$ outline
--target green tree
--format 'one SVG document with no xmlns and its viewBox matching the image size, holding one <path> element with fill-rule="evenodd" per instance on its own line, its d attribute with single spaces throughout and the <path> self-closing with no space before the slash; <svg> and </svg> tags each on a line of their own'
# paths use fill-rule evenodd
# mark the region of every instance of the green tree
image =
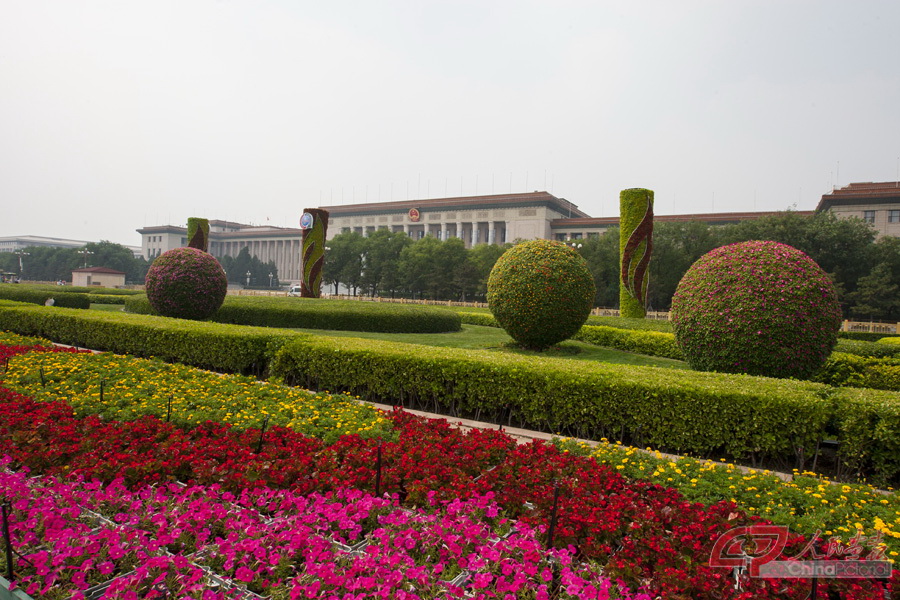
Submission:
<svg viewBox="0 0 900 600">
<path fill-rule="evenodd" d="M 604 307 L 618 307 L 620 289 L 619 282 L 619 262 L 620 258 L 619 243 L 619 230 L 617 226 L 609 229 L 599 236 L 591 236 L 581 242 L 582 247 L 577 250 L 585 260 L 594 280 L 596 291 L 594 305 Z"/>
<path fill-rule="evenodd" d="M 879 264 L 867 275 L 860 278 L 856 290 L 847 295 L 851 306 L 850 313 L 857 317 L 892 320 L 900 313 L 900 296 L 897 292 L 900 288 L 893 278 L 891 264 L 884 262 Z"/>
<path fill-rule="evenodd" d="M 393 296 L 402 284 L 399 269 L 400 256 L 404 248 L 412 244 L 412 240 L 403 232 L 391 232 L 386 229 L 379 229 L 365 239 L 364 252 L 364 268 L 360 281 L 363 288 L 371 295 L 379 293 Z"/>
<path fill-rule="evenodd" d="M 688 222 L 659 222 L 655 224 L 653 237 L 654 251 L 650 267 L 650 274 L 648 291 L 649 310 L 668 310 L 671 304 L 672 297 L 682 277 L 696 260 L 718 245 L 715 234 L 707 224 L 696 221 Z"/>
<path fill-rule="evenodd" d="M 325 261 L 322 281 L 334 287 L 334 293 L 338 294 L 342 284 L 355 293 L 361 282 L 366 241 L 363 236 L 355 232 L 345 232 L 337 235 L 326 243 Z"/>
<path fill-rule="evenodd" d="M 508 249 L 513 247 L 512 243 L 499 244 L 479 244 L 468 250 L 469 263 L 473 266 L 478 279 L 474 293 L 475 297 L 481 298 L 486 301 L 487 287 L 487 281 L 491 271 L 496 262 Z M 469 272 L 464 277 L 469 277 L 473 273 Z M 463 271 L 471 271 L 467 266 Z"/>
</svg>

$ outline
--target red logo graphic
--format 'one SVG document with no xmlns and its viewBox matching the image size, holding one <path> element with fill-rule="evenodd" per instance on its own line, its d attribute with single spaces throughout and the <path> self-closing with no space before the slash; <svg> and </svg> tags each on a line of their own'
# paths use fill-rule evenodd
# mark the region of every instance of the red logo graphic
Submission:
<svg viewBox="0 0 900 600">
<path fill-rule="evenodd" d="M 756 578 L 759 574 L 759 567 L 773 560 L 779 556 L 785 547 L 788 539 L 788 528 L 774 525 L 754 525 L 735 528 L 727 532 L 716 541 L 713 547 L 709 565 L 715 567 L 749 567 L 749 575 Z"/>
<path fill-rule="evenodd" d="M 408 211 L 408 215 L 411 221 L 416 222 L 420 221 L 420 211 L 416 208 L 412 208 Z"/>
</svg>

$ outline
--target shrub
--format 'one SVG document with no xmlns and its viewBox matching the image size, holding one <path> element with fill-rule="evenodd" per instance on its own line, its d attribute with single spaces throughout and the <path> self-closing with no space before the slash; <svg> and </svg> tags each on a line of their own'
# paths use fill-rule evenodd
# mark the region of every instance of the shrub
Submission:
<svg viewBox="0 0 900 600">
<path fill-rule="evenodd" d="M 596 291 L 594 281 L 585 261 L 576 251 L 561 243 L 545 240 L 535 240 L 519 244 L 508 250 L 498 259 L 489 276 L 487 297 L 490 310 L 500 324 L 514 340 L 526 348 L 541 350 L 570 337 L 578 331 L 589 315 Z"/>
<path fill-rule="evenodd" d="M 892 391 L 900 391 L 900 359 L 894 358 L 877 358 L 839 352 L 833 352 L 824 365 L 811 380 L 839 387 L 852 387 L 878 389 Z"/>
<path fill-rule="evenodd" d="M 851 339 L 839 339 L 835 348 L 835 352 L 841 352 L 860 356 L 877 358 L 900 357 L 900 345 L 890 344 L 883 344 L 872 341 L 866 341 Z"/>
<path fill-rule="evenodd" d="M 679 360 L 685 359 L 677 344 L 674 336 L 670 333 L 652 331 L 632 330 L 601 326 L 585 325 L 574 335 L 573 339 L 595 345 L 617 349 L 652 356 L 656 356 Z"/>
<path fill-rule="evenodd" d="M 72 308 L 87 309 L 90 305 L 90 299 L 87 294 L 64 291 L 57 288 L 56 290 L 38 289 L 31 286 L 19 284 L 0 284 L 0 299 L 43 305 L 47 304 L 47 300 L 53 300 L 52 306 Z"/>
<path fill-rule="evenodd" d="M 389 333 L 441 333 L 459 331 L 461 320 L 457 313 L 441 308 L 344 300 L 305 298 L 230 296 L 210 318 L 214 322 L 270 327 L 380 332 Z M 126 312 L 151 315 L 152 311 L 146 296 L 129 297 L 126 303 Z"/>
<path fill-rule="evenodd" d="M 223 268 L 213 256 L 196 248 L 184 247 L 167 251 L 155 260 L 147 273 L 145 286 L 148 298 L 155 311 L 163 316 L 187 319 L 201 320 L 210 316 L 222 305 L 227 291 L 227 280 Z"/>
<path fill-rule="evenodd" d="M 688 362 L 694 369 L 779 377 L 807 378 L 820 368 L 835 346 L 841 315 L 834 284 L 821 268 L 805 254 L 789 246 L 775 242 L 751 241 L 720 247 L 706 254 L 693 264 L 679 283 L 672 301 L 672 322 L 677 341 Z"/>
</svg>

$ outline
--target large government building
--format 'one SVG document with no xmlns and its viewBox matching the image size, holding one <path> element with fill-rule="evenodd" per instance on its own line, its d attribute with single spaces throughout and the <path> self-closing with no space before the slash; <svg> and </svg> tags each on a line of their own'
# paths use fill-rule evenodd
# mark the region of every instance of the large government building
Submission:
<svg viewBox="0 0 900 600">
<path fill-rule="evenodd" d="M 535 239 L 574 240 L 600 235 L 607 229 L 618 225 L 618 217 L 593 218 L 567 200 L 542 191 L 526 193 L 385 202 L 321 207 L 329 212 L 328 240 L 340 233 L 352 231 L 365 236 L 379 229 L 402 232 L 416 240 L 429 235 L 440 239 L 459 238 L 469 247 L 481 243 L 498 243 Z M 266 226 L 254 226 L 219 220 L 210 220 L 210 251 L 215 257 L 235 256 L 245 247 L 262 262 L 275 262 L 281 282 L 300 282 L 301 229 Z M 843 217 L 855 216 L 870 221 L 881 235 L 900 235 L 900 187 L 897 182 L 852 184 L 823 196 L 817 210 L 831 210 Z M 170 249 L 186 245 L 186 227 L 166 225 L 139 229 L 142 239 L 142 255 L 149 260 Z M 655 216 L 657 222 L 699 221 L 711 224 L 728 224 L 770 215 L 776 212 L 741 212 Z M 797 211 L 810 216 L 814 211 Z"/>
</svg>

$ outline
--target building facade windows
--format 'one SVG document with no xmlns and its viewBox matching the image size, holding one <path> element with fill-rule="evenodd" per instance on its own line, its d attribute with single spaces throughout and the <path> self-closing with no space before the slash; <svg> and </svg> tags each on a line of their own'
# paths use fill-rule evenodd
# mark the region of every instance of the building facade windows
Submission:
<svg viewBox="0 0 900 600">
<path fill-rule="evenodd" d="M 888 223 L 900 223 L 900 209 L 895 210 L 888 210 Z"/>
<path fill-rule="evenodd" d="M 874 224 L 875 220 L 875 215 L 876 211 L 872 210 L 863 211 L 863 220 L 870 224 Z"/>
</svg>

